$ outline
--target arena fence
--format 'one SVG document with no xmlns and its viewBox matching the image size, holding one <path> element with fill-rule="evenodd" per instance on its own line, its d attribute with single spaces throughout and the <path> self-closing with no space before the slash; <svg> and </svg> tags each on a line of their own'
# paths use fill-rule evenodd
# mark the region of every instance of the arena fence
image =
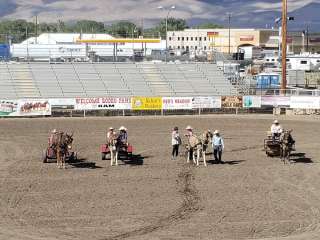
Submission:
<svg viewBox="0 0 320 240">
<path fill-rule="evenodd" d="M 194 97 L 104 97 L 82 98 L 44 99 L 28 99 L 6 100 L 0 100 L 0 117 L 22 117 L 57 116 L 68 116 L 73 117 L 80 116 L 84 117 L 89 116 L 132 116 L 155 115 L 183 115 L 231 113 L 233 114 L 244 113 L 281 113 L 285 110 L 292 113 L 307 114 L 320 114 L 320 96 L 291 96 L 265 95 L 263 96 L 216 96 Z"/>
</svg>

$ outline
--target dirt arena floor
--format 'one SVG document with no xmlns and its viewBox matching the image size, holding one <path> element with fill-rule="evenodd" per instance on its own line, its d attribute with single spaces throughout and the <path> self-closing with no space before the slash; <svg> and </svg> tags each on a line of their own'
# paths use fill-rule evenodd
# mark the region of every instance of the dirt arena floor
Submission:
<svg viewBox="0 0 320 240">
<path fill-rule="evenodd" d="M 199 117 L 194 116 L 182 117 L 149 117 L 66 119 L 0 119 L 0 240 L 61 240 L 164 239 L 276 239 L 313 240 L 320 239 L 320 119 L 299 117 L 291 118 L 279 118 L 285 128 L 293 128 L 297 145 L 292 164 L 286 166 L 276 158 L 267 158 L 263 149 L 263 140 L 272 121 L 272 116 L 255 115 L 241 116 L 212 115 Z M 171 129 L 175 124 L 183 130 L 189 123 L 198 131 L 208 129 L 220 129 L 225 139 L 226 148 L 223 157 L 227 163 L 196 167 L 186 163 L 184 157 L 174 161 L 170 160 Z M 79 155 L 80 161 L 68 164 L 66 170 L 58 169 L 54 163 L 41 163 L 41 152 L 46 147 L 48 132 L 53 128 L 74 130 L 74 146 Z M 124 124 L 129 130 L 129 140 L 134 145 L 135 161 L 122 163 L 117 167 L 111 167 L 108 160 L 100 160 L 99 145 L 104 142 L 106 128 L 110 126 L 118 127 Z"/>
</svg>

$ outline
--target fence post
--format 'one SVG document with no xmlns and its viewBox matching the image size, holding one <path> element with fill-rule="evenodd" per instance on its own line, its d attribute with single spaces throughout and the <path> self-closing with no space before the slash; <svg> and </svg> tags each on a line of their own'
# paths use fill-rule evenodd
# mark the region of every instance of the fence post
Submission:
<svg viewBox="0 0 320 240">
<path fill-rule="evenodd" d="M 85 119 L 86 115 L 86 110 L 84 110 L 83 112 L 83 116 Z"/>
<path fill-rule="evenodd" d="M 201 115 L 201 108 L 199 108 L 198 113 L 198 115 Z"/>
<path fill-rule="evenodd" d="M 122 116 L 125 116 L 125 110 L 123 108 L 122 112 Z"/>
</svg>

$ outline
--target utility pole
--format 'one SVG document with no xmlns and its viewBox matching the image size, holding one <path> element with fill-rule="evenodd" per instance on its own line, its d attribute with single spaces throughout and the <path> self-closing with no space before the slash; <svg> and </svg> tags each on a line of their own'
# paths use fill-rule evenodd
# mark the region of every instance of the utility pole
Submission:
<svg viewBox="0 0 320 240">
<path fill-rule="evenodd" d="M 307 23 L 306 35 L 306 39 L 307 43 L 306 42 L 307 53 L 309 53 L 309 23 Z"/>
<path fill-rule="evenodd" d="M 38 17 L 36 14 L 35 19 L 35 33 L 36 45 L 38 42 Z"/>
<path fill-rule="evenodd" d="M 229 29 L 228 38 L 228 52 L 230 56 L 231 51 L 230 49 L 231 45 L 230 47 L 231 43 L 231 13 L 228 13 L 228 31 Z"/>
<path fill-rule="evenodd" d="M 287 46 L 287 0 L 282 0 L 282 79 L 281 88 L 283 92 L 284 95 L 286 91 L 287 82 L 286 75 L 287 70 L 286 67 Z"/>
</svg>

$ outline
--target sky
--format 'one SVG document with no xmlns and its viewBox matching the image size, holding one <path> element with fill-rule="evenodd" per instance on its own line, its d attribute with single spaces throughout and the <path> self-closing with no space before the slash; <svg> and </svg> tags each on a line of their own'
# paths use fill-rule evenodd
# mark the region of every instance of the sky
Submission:
<svg viewBox="0 0 320 240">
<path fill-rule="evenodd" d="M 213 22 L 227 26 L 227 13 L 232 13 L 231 23 L 232 27 L 241 27 L 270 28 L 275 25 L 274 20 L 281 15 L 281 0 L 0 0 L 0 19 L 21 19 L 32 20 L 36 14 L 41 22 L 55 22 L 58 20 L 69 21 L 83 19 L 87 19 L 110 23 L 121 20 L 128 20 L 140 24 L 144 23 L 144 26 L 151 26 L 157 23 L 166 17 L 170 6 L 176 6 L 174 10 L 170 12 L 169 16 L 173 17 L 186 19 L 189 25 L 193 25 L 205 22 Z M 288 5 L 289 15 L 295 17 L 295 20 L 289 23 L 289 28 L 296 30 L 304 29 L 307 24 L 315 31 L 320 31 L 320 0 L 288 0 Z M 159 6 L 163 6 L 163 9 L 158 9 Z"/>
</svg>

